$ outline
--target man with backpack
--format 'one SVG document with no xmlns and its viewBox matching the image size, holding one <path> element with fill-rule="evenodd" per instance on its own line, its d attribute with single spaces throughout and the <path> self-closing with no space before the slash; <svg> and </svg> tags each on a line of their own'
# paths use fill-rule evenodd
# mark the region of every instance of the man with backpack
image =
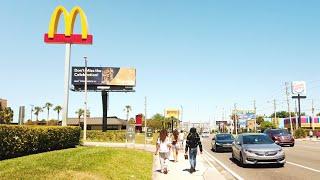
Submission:
<svg viewBox="0 0 320 180">
<path fill-rule="evenodd" d="M 196 132 L 196 128 L 192 127 L 194 128 L 191 128 L 189 133 L 187 137 L 185 150 L 185 154 L 186 156 L 189 149 L 189 161 L 191 166 L 190 171 L 190 173 L 192 173 L 196 171 L 195 169 L 196 165 L 196 158 L 198 150 L 198 145 L 200 149 L 200 153 L 202 154 L 203 148 L 202 150 L 202 145 L 201 143 L 199 134 Z"/>
</svg>

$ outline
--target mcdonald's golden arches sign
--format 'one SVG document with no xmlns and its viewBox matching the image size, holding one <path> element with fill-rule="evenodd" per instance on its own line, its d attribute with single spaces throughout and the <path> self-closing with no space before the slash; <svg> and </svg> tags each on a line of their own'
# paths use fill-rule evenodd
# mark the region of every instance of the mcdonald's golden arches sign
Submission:
<svg viewBox="0 0 320 180">
<path fill-rule="evenodd" d="M 88 34 L 88 27 L 87 18 L 84 12 L 79 6 L 75 6 L 70 12 L 70 13 L 62 6 L 57 6 L 51 16 L 51 20 L 50 20 L 48 32 L 44 36 L 44 40 L 46 43 L 59 44 L 64 44 L 68 43 L 73 44 L 92 44 L 93 40 L 93 36 Z M 64 15 L 65 30 L 64 34 L 57 34 L 57 30 L 59 21 L 61 15 Z M 73 31 L 76 18 L 79 14 L 80 18 L 81 26 L 81 34 L 73 34 Z"/>
</svg>

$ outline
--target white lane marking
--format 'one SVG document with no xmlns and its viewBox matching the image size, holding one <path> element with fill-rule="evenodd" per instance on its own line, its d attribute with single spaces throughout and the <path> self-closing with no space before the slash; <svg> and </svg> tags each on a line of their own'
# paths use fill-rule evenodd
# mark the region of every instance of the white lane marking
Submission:
<svg viewBox="0 0 320 180">
<path fill-rule="evenodd" d="M 320 173 L 320 170 L 315 169 L 308 167 L 298 164 L 291 162 L 286 162 L 286 163 L 300 167 L 306 169 L 316 172 Z"/>
<path fill-rule="evenodd" d="M 233 176 L 237 179 L 240 180 L 244 180 L 243 178 L 230 169 L 224 164 L 220 161 L 205 150 L 203 150 L 209 157 L 210 158 L 216 162 L 221 166 Z"/>
</svg>

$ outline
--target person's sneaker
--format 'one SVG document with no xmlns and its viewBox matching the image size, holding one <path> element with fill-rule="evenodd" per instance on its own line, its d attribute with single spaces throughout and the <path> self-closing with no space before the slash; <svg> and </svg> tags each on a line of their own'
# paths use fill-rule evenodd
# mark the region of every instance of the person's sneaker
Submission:
<svg viewBox="0 0 320 180">
<path fill-rule="evenodd" d="M 168 173 L 167 168 L 164 168 L 164 172 L 162 173 L 167 174 Z"/>
</svg>

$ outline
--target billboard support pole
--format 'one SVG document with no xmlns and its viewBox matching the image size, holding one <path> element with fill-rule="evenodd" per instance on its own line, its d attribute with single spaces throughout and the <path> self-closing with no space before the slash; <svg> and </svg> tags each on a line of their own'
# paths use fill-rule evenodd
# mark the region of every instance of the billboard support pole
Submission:
<svg viewBox="0 0 320 180">
<path fill-rule="evenodd" d="M 102 100 L 103 114 L 102 127 L 102 131 L 105 132 L 107 131 L 107 119 L 108 103 L 108 95 L 109 97 L 108 91 L 102 91 Z"/>
<path fill-rule="evenodd" d="M 67 126 L 68 111 L 69 93 L 69 87 L 70 71 L 70 67 L 71 49 L 71 44 L 69 43 L 66 44 L 65 60 L 65 64 L 64 81 L 64 102 L 62 112 L 62 126 Z"/>
</svg>

